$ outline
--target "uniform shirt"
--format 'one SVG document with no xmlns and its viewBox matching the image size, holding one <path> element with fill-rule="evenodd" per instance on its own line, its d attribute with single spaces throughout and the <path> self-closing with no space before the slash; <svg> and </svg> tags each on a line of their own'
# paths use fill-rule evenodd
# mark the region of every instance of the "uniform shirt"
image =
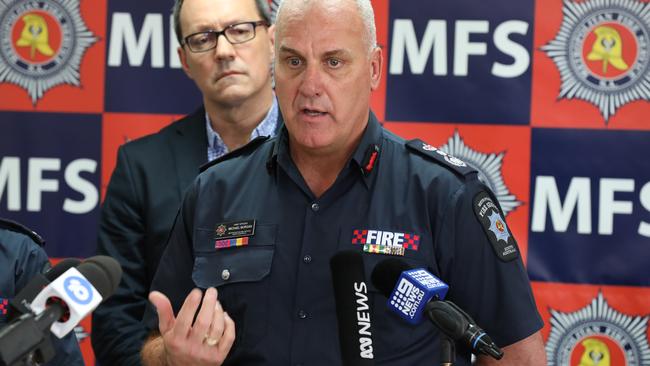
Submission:
<svg viewBox="0 0 650 366">
<path fill-rule="evenodd" d="M 39 237 L 29 230 L 14 223 L 0 219 L 0 328 L 4 327 L 7 323 L 10 309 L 8 303 L 35 275 L 49 269 L 49 260 L 45 252 L 40 246 L 42 242 Z M 84 365 L 84 363 L 75 334 L 72 332 L 60 339 L 53 335 L 49 335 L 56 354 L 53 359 L 44 364 L 50 366 L 58 365 L 65 366 Z"/>
<path fill-rule="evenodd" d="M 484 198 L 488 189 L 479 182 L 473 169 L 461 169 L 408 147 L 404 140 L 383 129 L 372 114 L 360 144 L 332 186 L 319 198 L 314 197 L 290 157 L 287 132 L 232 156 L 226 157 L 198 176 L 186 195 L 152 287 L 168 295 L 176 312 L 192 288 L 218 287 L 221 304 L 235 322 L 237 336 L 225 365 L 335 365 L 341 362 L 332 282 L 329 264 L 330 258 L 339 251 L 356 250 L 363 253 L 367 280 L 375 265 L 390 255 L 369 252 L 386 251 L 386 247 L 370 246 L 381 236 L 380 244 L 393 245 L 391 235 L 404 250 L 402 259 L 417 267 L 425 267 L 451 286 L 447 298 L 466 310 L 499 346 L 509 345 L 530 335 L 541 328 L 542 322 L 536 308 L 526 273 L 512 238 L 507 238 L 510 253 L 496 251 L 474 209 L 476 198 Z M 374 356 L 377 365 L 439 365 L 439 334 L 429 321 L 413 327 L 388 310 L 385 297 L 369 285 Z M 216 234 L 226 232 L 221 238 L 254 221 L 254 235 L 245 234 L 225 242 Z M 469 365 L 469 350 L 459 346 L 457 365 Z M 158 327 L 151 310 L 144 318 L 150 327 Z M 391 247 L 388 251 L 398 255 L 402 251 Z"/>
</svg>

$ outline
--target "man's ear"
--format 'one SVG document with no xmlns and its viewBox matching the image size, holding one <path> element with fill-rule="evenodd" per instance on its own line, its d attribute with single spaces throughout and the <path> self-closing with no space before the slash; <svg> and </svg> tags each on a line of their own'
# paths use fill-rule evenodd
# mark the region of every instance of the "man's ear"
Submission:
<svg viewBox="0 0 650 366">
<path fill-rule="evenodd" d="M 371 90 L 376 90 L 379 86 L 381 78 L 383 63 L 383 55 L 380 47 L 376 47 L 371 51 L 370 60 L 371 65 L 370 70 L 371 86 Z"/>
<path fill-rule="evenodd" d="M 192 76 L 190 72 L 189 67 L 187 63 L 187 52 L 182 45 L 177 48 L 177 51 L 181 64 L 183 70 L 190 79 L 192 79 Z"/>
<path fill-rule="evenodd" d="M 275 48 L 274 50 L 275 44 L 275 24 L 274 24 L 270 26 L 269 26 L 267 30 L 269 39 L 270 40 L 271 54 L 272 57 L 271 57 L 273 60 Z"/>
</svg>

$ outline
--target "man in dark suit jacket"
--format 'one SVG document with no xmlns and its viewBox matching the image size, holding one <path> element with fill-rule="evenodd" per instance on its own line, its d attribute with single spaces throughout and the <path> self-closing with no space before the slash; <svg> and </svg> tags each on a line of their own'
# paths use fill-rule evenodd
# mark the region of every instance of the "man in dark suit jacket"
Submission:
<svg viewBox="0 0 650 366">
<path fill-rule="evenodd" d="M 273 53 L 273 30 L 266 0 L 250 0 L 233 2 L 229 0 L 177 0 L 174 10 L 175 27 L 180 46 L 178 50 L 184 72 L 197 84 L 203 95 L 203 107 L 154 134 L 128 143 L 119 148 L 116 167 L 111 177 L 102 209 L 97 253 L 117 258 L 124 270 L 122 280 L 115 294 L 100 306 L 93 314 L 92 343 L 98 362 L 103 365 L 140 365 L 139 351 L 148 333 L 141 321 L 147 302 L 149 287 L 155 273 L 184 191 L 197 175 L 202 164 L 244 145 L 254 137 L 274 134 L 281 122 L 272 86 L 270 67 Z"/>
</svg>

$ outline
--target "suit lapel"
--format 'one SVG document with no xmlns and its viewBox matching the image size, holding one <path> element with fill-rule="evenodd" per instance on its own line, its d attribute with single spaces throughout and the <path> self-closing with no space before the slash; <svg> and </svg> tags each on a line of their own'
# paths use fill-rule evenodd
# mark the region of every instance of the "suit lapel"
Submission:
<svg viewBox="0 0 650 366">
<path fill-rule="evenodd" d="M 199 173 L 199 167 L 207 162 L 207 135 L 205 125 L 205 110 L 201 108 L 187 117 L 183 123 L 179 123 L 169 136 L 170 146 L 179 184 L 179 192 L 181 196 Z"/>
</svg>

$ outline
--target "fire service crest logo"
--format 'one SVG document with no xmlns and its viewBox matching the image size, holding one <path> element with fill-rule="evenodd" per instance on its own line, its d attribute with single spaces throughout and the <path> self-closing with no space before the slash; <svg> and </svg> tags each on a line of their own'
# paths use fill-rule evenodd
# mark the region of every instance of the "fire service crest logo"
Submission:
<svg viewBox="0 0 650 366">
<path fill-rule="evenodd" d="M 619 108 L 635 100 L 650 100 L 650 73 L 648 65 L 650 61 L 649 47 L 650 25 L 650 3 L 643 3 L 637 0 L 591 0 L 580 2 L 565 0 L 563 7 L 563 21 L 556 38 L 541 48 L 554 62 L 560 73 L 561 83 L 559 98 L 568 99 L 581 99 L 596 105 L 606 122 L 614 115 Z"/>
<path fill-rule="evenodd" d="M 618 366 L 616 365 L 639 366 L 650 364 L 650 348 L 646 335 L 648 324 L 648 317 L 629 316 L 611 308 L 603 297 L 602 293 L 583 309 L 570 313 L 563 313 L 551 309 L 551 330 L 546 346 L 548 366 L 581 365 Z"/>
<path fill-rule="evenodd" d="M 505 215 L 507 214 L 523 203 L 517 199 L 515 195 L 511 194 L 503 179 L 502 170 L 503 160 L 505 153 L 496 154 L 492 153 L 488 154 L 477 151 L 466 145 L 459 133 L 455 131 L 454 135 L 450 137 L 447 143 L 439 148 L 440 149 L 468 163 L 474 168 L 479 171 L 479 178 L 494 192 Z"/>
<path fill-rule="evenodd" d="M 84 53 L 97 39 L 85 25 L 79 11 L 79 0 L 49 0 L 29 1 L 19 0 L 15 1 L 0 0 L 0 83 L 7 82 L 23 87 L 28 93 L 34 105 L 48 90 L 62 84 L 80 86 L 79 66 Z"/>
</svg>

